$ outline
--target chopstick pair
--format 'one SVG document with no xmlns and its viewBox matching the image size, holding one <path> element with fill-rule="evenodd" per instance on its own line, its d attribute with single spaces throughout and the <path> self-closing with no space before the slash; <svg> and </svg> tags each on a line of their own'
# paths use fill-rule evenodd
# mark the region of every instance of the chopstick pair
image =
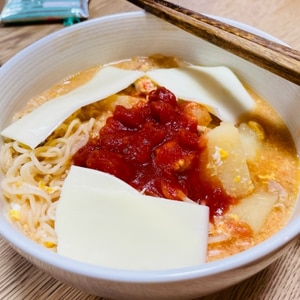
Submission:
<svg viewBox="0 0 300 300">
<path fill-rule="evenodd" d="M 140 7 L 146 11 L 174 25 L 236 55 L 300 86 L 300 52 L 287 46 L 282 45 L 228 24 L 174 4 L 164 0 L 127 0 L 127 1 Z"/>
</svg>

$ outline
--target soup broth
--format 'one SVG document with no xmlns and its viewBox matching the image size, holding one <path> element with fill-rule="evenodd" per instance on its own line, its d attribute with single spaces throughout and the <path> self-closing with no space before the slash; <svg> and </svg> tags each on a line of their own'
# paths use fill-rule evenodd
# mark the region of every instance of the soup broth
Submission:
<svg viewBox="0 0 300 300">
<path fill-rule="evenodd" d="M 198 116 L 197 132 L 203 139 L 202 151 L 197 160 L 202 162 L 203 176 L 211 181 L 214 189 L 222 192 L 216 196 L 229 198 L 227 206 L 217 207 L 210 216 L 209 239 L 207 261 L 211 261 L 229 256 L 249 248 L 265 240 L 283 227 L 289 219 L 295 203 L 298 190 L 299 176 L 299 163 L 295 145 L 288 129 L 280 117 L 268 103 L 248 87 L 246 89 L 255 102 L 255 109 L 241 116 L 239 120 L 234 126 L 243 137 L 254 136 L 258 146 L 255 153 L 248 153 L 247 165 L 251 180 L 250 191 L 245 194 L 228 194 L 225 187 L 220 187 L 221 178 L 208 167 L 211 163 L 209 153 L 208 140 L 212 139 L 210 132 L 222 124 L 222 120 L 203 106 L 197 110 L 206 121 L 200 124 Z M 4 178 L 2 182 L 2 190 L 9 204 L 8 216 L 28 236 L 51 250 L 56 251 L 57 241 L 55 230 L 55 212 L 63 182 L 72 164 L 80 165 L 78 155 L 92 141 L 98 139 L 108 120 L 113 118 L 116 107 L 122 106 L 127 109 L 146 105 L 149 94 L 158 87 L 149 78 L 143 77 L 117 94 L 101 101 L 82 107 L 65 120 L 44 142 L 34 149 L 15 141 L 6 139 L 1 151 L 0 162 Z M 24 110 L 16 114 L 15 119 L 21 118 L 45 102 L 67 93 L 88 82 L 103 66 L 98 66 L 73 75 L 36 97 L 30 100 Z M 260 199 L 271 198 L 275 200 L 261 228 L 255 229 L 242 218 L 244 206 L 239 207 L 239 203 L 256 193 Z M 116 68 L 146 71 L 159 68 L 174 68 L 190 65 L 176 58 L 156 55 L 151 57 L 137 57 L 129 60 L 113 63 Z M 148 190 L 144 186 L 139 188 L 142 193 L 173 199 L 177 201 L 193 201 L 201 205 L 209 203 L 208 196 L 200 199 L 190 199 L 187 189 L 170 187 L 168 192 L 153 192 L 153 188 Z M 219 163 L 226 159 L 229 152 L 218 148 Z M 184 101 L 178 100 L 182 108 L 188 105 Z M 177 182 L 183 182 L 183 175 L 179 178 Z M 241 181 L 240 177 L 235 177 L 235 181 Z M 191 118 L 196 118 L 193 110 Z M 255 198 L 253 203 L 257 203 Z"/>
</svg>

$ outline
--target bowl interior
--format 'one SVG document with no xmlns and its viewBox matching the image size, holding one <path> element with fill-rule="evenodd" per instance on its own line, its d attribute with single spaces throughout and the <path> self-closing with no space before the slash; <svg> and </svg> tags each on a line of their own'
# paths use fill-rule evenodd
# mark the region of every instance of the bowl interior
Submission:
<svg viewBox="0 0 300 300">
<path fill-rule="evenodd" d="M 300 87 L 280 78 L 229 53 L 152 16 L 142 13 L 129 13 L 105 17 L 78 24 L 52 34 L 35 43 L 22 51 L 1 67 L 0 72 L 1 87 L 0 92 L 0 108 L 1 112 L 0 121 L 0 128 L 4 128 L 11 119 L 13 113 L 21 109 L 30 98 L 50 87 L 62 79 L 69 75 L 94 66 L 137 56 L 146 56 L 159 53 L 165 55 L 179 57 L 194 64 L 210 66 L 224 65 L 232 69 L 240 79 L 270 103 L 280 114 L 292 133 L 299 153 L 300 147 L 300 119 L 297 114 L 300 109 Z M 76 264 L 36 245 L 14 229 L 6 219 L 3 197 L 1 197 L 0 233 L 20 252 L 30 257 L 34 256 L 47 264 L 51 264 L 61 268 L 66 268 L 74 272 L 81 272 L 101 276 L 137 281 L 141 280 L 138 272 L 118 272 L 118 276 L 113 270 L 100 270 L 80 263 Z M 299 234 L 300 230 L 300 206 L 299 199 L 294 213 L 288 226 L 270 239 L 259 246 L 224 260 L 224 264 L 209 263 L 197 268 L 186 270 L 177 271 L 177 279 L 192 276 L 204 276 L 210 273 L 218 272 L 237 267 L 258 259 L 279 248 Z M 174 272 L 142 273 L 142 278 L 149 280 L 170 280 L 174 277 Z M 263 33 L 247 27 L 243 28 L 262 35 Z"/>
</svg>

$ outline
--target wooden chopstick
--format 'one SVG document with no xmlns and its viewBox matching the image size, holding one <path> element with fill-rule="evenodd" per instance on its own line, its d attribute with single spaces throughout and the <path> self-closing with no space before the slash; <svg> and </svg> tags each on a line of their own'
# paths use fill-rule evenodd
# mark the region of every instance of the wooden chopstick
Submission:
<svg viewBox="0 0 300 300">
<path fill-rule="evenodd" d="M 224 49 L 273 73 L 300 86 L 300 52 L 296 50 L 251 33 L 220 21 L 169 2 L 164 0 L 126 0 L 140 7 L 146 11 L 164 20 L 217 46 Z"/>
</svg>

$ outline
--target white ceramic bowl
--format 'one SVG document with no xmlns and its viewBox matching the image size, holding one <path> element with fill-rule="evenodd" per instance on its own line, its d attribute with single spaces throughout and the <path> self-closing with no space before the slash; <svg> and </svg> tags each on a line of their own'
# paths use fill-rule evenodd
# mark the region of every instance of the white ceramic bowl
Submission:
<svg viewBox="0 0 300 300">
<path fill-rule="evenodd" d="M 189 34 L 165 22 L 144 13 L 126 13 L 128 14 L 114 15 L 92 20 L 66 28 L 44 38 L 22 51 L 0 68 L 0 112 L 0 128 L 2 128 L 11 120 L 12 114 L 22 108 L 31 97 L 50 87 L 68 75 L 92 66 L 140 55 L 161 54 L 176 56 L 195 64 L 214 65 L 225 65 L 231 68 L 240 78 L 271 103 L 284 119 L 291 131 L 300 150 L 300 119 L 298 115 L 300 108 L 300 87 L 288 82 Z M 16 250 L 34 264 L 56 278 L 73 285 L 90 293 L 117 299 L 188 299 L 205 295 L 233 285 L 260 271 L 286 252 L 300 232 L 300 200 L 290 221 L 286 227 L 266 241 L 251 249 L 223 260 L 205 264 L 201 266 L 169 271 L 125 271 L 98 267 L 76 262 L 51 252 L 34 243 L 17 230 L 8 222 L 4 213 L 5 202 L 1 196 L 0 233 Z M 242 25 L 237 25 L 263 35 L 265 34 Z"/>
</svg>

